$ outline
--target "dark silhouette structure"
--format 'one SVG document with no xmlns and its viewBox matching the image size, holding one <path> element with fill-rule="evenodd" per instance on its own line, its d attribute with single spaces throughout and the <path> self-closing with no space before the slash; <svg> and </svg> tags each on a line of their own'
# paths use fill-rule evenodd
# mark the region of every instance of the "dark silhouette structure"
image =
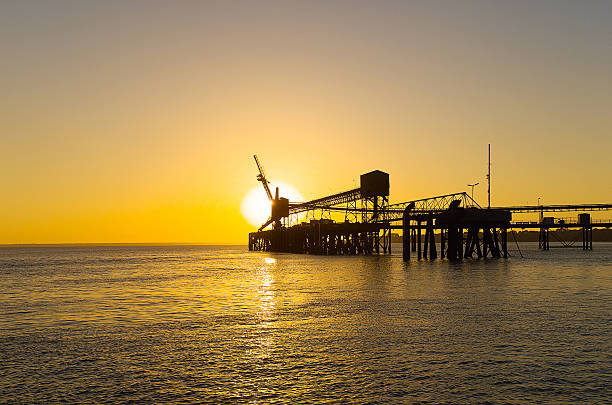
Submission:
<svg viewBox="0 0 612 405">
<path fill-rule="evenodd" d="M 286 198 L 279 198 L 279 188 L 276 186 L 275 196 L 273 199 L 269 186 L 269 182 L 265 175 L 263 167 L 260 163 L 257 155 L 253 155 L 259 171 L 256 179 L 261 182 L 271 203 L 271 215 L 267 221 L 259 228 L 260 231 L 265 228 L 272 222 L 275 230 L 281 227 L 281 219 L 288 216 L 288 206 L 289 200 Z"/>
<path fill-rule="evenodd" d="M 556 220 L 552 217 L 544 217 L 538 222 L 511 222 L 513 212 L 595 211 L 612 209 L 612 204 L 600 204 L 533 206 L 482 208 L 465 192 L 449 194 L 395 204 L 389 202 L 389 174 L 379 170 L 360 175 L 360 187 L 305 202 L 290 202 L 285 198 L 279 197 L 278 187 L 273 199 L 268 182 L 258 158 L 254 155 L 259 171 L 257 178 L 264 187 L 272 205 L 270 218 L 256 231 L 249 234 L 249 250 L 334 255 L 351 255 L 391 253 L 391 229 L 402 229 L 403 257 L 406 262 L 414 252 L 418 259 L 437 259 L 460 260 L 466 258 L 508 258 L 508 230 L 513 227 L 522 228 L 538 228 L 540 232 L 540 248 L 547 251 L 550 247 L 549 232 L 551 228 L 579 227 L 583 229 L 583 249 L 592 249 L 592 226 L 612 226 L 609 222 L 593 223 L 587 213 L 580 214 L 576 223 Z M 344 222 L 337 222 L 332 219 L 332 212 L 336 216 L 344 214 Z M 439 234 L 439 251 L 436 241 L 435 234 Z M 272 223 L 272 229 L 265 230 Z"/>
</svg>

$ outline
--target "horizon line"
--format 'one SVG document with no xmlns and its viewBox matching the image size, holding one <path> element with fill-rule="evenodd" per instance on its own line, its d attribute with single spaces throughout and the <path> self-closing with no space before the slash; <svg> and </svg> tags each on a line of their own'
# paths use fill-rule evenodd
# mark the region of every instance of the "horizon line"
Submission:
<svg viewBox="0 0 612 405">
<path fill-rule="evenodd" d="M 39 246 L 246 246 L 249 244 L 233 243 L 215 243 L 193 242 L 70 242 L 68 243 L 0 243 L 0 247 Z"/>
</svg>

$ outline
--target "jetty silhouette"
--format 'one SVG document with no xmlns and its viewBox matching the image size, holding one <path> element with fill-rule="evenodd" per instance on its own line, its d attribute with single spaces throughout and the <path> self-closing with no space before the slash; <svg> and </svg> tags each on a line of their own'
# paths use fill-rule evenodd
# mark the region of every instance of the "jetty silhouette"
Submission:
<svg viewBox="0 0 612 405">
<path fill-rule="evenodd" d="M 359 187 L 304 202 L 293 202 L 281 196 L 277 186 L 273 197 L 269 182 L 259 158 L 253 155 L 258 169 L 257 180 L 262 184 L 271 203 L 270 218 L 255 232 L 249 233 L 248 246 L 251 251 L 287 252 L 326 255 L 357 255 L 390 254 L 392 250 L 392 230 L 402 230 L 403 257 L 405 261 L 410 260 L 411 252 L 415 252 L 418 259 L 440 259 L 459 260 L 470 258 L 508 258 L 508 234 L 510 230 L 518 243 L 513 229 L 538 229 L 539 249 L 550 250 L 551 233 L 555 230 L 579 229 L 581 233 L 582 250 L 593 250 L 593 228 L 610 228 L 612 224 L 611 220 L 592 220 L 589 211 L 612 211 L 612 204 L 527 205 L 523 206 L 490 207 L 490 150 L 489 146 L 489 171 L 487 175 L 489 196 L 487 208 L 483 208 L 465 191 L 392 204 L 389 199 L 390 182 L 388 173 L 380 170 L 374 170 L 361 175 Z M 540 213 L 540 221 L 512 221 L 512 213 L 523 213 L 527 212 Z M 543 215 L 552 212 L 580 212 L 574 219 L 560 218 Z M 337 217 L 344 215 L 343 222 L 332 219 L 332 213 Z M 568 243 L 564 246 L 575 246 Z"/>
</svg>

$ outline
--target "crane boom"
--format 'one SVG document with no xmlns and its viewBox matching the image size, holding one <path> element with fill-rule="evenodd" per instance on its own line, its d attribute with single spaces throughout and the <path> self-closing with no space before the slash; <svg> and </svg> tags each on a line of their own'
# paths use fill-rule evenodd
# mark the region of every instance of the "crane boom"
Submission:
<svg viewBox="0 0 612 405">
<path fill-rule="evenodd" d="M 259 171 L 259 173 L 257 176 L 257 180 L 261 182 L 265 190 L 269 200 L 273 202 L 273 197 L 269 187 L 269 182 L 265 176 L 265 173 L 263 167 L 260 163 L 258 158 L 257 155 L 253 155 Z"/>
</svg>

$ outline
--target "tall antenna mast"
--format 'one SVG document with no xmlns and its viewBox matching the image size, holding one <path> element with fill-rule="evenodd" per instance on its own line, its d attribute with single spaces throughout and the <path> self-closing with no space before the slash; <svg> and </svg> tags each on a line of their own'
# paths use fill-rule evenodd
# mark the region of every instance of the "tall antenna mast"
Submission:
<svg viewBox="0 0 612 405">
<path fill-rule="evenodd" d="M 490 144 L 488 144 L 488 172 L 487 176 L 488 184 L 488 207 L 490 210 L 491 202 L 491 192 L 490 188 L 491 178 L 491 151 Z"/>
</svg>

